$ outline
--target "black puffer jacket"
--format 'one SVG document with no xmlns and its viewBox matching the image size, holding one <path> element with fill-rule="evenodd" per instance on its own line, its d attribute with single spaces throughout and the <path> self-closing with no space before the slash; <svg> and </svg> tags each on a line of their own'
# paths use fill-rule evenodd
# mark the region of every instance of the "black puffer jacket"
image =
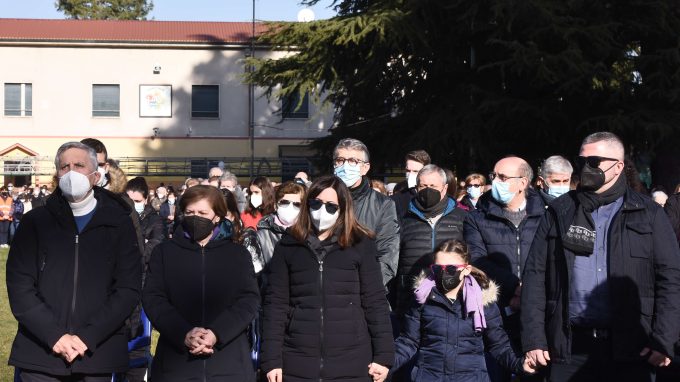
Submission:
<svg viewBox="0 0 680 382">
<path fill-rule="evenodd" d="M 404 217 L 400 240 L 401 246 L 399 259 L 397 291 L 398 300 L 396 310 L 398 314 L 403 314 L 410 307 L 414 279 L 421 272 L 422 268 L 428 266 L 423 257 L 431 253 L 438 244 L 446 240 L 453 239 L 463 240 L 463 223 L 467 214 L 464 210 L 457 208 L 455 200 L 449 197 L 448 204 L 441 217 L 432 228 L 425 216 L 411 202 L 408 214 Z"/>
<path fill-rule="evenodd" d="M 372 189 L 368 178 L 363 177 L 361 184 L 355 189 L 351 190 L 355 213 L 357 221 L 375 233 L 375 241 L 377 249 L 376 256 L 381 268 L 383 284 L 386 285 L 391 279 L 395 277 L 399 253 L 400 227 L 394 203 L 390 198 Z"/>
<path fill-rule="evenodd" d="M 246 330 L 258 311 L 260 301 L 258 288 L 250 256 L 246 249 L 228 239 L 212 240 L 204 248 L 186 238 L 180 227 L 172 239 L 157 246 L 153 253 L 143 294 L 144 309 L 155 328 L 161 333 L 150 373 L 150 381 L 224 381 L 244 382 L 256 380 L 249 352 L 250 346 Z M 194 327 L 210 328 L 218 339 L 214 354 L 207 356 L 192 356 L 184 343 L 185 336 Z"/>
<path fill-rule="evenodd" d="M 269 285 L 265 299 L 261 369 L 266 373 L 277 368 L 283 368 L 283 381 L 292 382 L 315 380 L 350 381 L 373 381 L 368 374 L 368 364 L 374 362 L 388 367 L 393 363 L 394 347 L 388 305 L 380 278 L 380 270 L 375 258 L 376 249 L 373 240 L 365 239 L 343 250 L 334 239 L 320 243 L 315 237 L 311 237 L 304 243 L 300 243 L 290 236 L 285 234 L 277 246 L 269 268 Z"/>
<path fill-rule="evenodd" d="M 467 217 L 464 224 L 464 235 L 473 264 L 477 266 L 499 285 L 501 290 L 499 304 L 501 308 L 507 306 L 519 283 L 526 259 L 540 221 L 545 212 L 545 206 L 541 198 L 536 191 L 529 189 L 526 196 L 527 202 L 526 210 L 527 215 L 518 228 L 503 216 L 503 207 L 493 199 L 491 192 L 483 193 L 478 202 L 478 209 L 470 212 Z"/>
<path fill-rule="evenodd" d="M 678 241 L 680 241 L 680 193 L 677 193 L 669 197 L 665 205 L 665 211 L 668 215 L 672 226 L 675 232 Z"/>
<path fill-rule="evenodd" d="M 128 368 L 127 337 L 124 322 L 138 302 L 141 285 L 141 254 L 127 204 L 115 194 L 96 186 L 93 191 L 98 205 L 88 225 L 78 234 L 71 208 L 58 189 L 47 199 L 46 207 L 34 209 L 25 215 L 17 231 L 7 262 L 7 283 L 10 307 L 20 325 L 13 345 L 8 364 L 21 368 L 56 375 L 68 375 L 72 373 L 106 373 L 124 371 Z M 89 348 L 84 358 L 78 358 L 70 367 L 58 356 L 52 353 L 52 346 L 66 333 L 76 334 Z"/>
<path fill-rule="evenodd" d="M 150 204 L 147 204 L 143 212 L 139 216 L 141 232 L 144 240 L 144 249 L 143 253 L 145 268 L 145 270 L 148 265 L 153 249 L 165 239 L 163 221 L 159 215 Z"/>
</svg>

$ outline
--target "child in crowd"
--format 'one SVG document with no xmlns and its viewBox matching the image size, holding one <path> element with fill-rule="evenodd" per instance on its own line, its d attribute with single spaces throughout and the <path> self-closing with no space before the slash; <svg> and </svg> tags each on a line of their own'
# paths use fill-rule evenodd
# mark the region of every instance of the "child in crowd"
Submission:
<svg viewBox="0 0 680 382">
<path fill-rule="evenodd" d="M 416 303 L 405 317 L 403 330 L 396 340 L 395 362 L 390 374 L 407 364 L 417 353 L 417 358 L 411 375 L 412 381 L 488 381 L 484 352 L 488 352 L 502 365 L 516 374 L 525 373 L 532 374 L 536 371 L 530 360 L 515 354 L 503 328 L 499 309 L 496 304 L 498 288 L 483 272 L 469 264 L 470 258 L 465 244 L 458 240 L 447 240 L 438 246 L 434 253 L 434 262 L 430 267 L 430 272 L 423 272 L 416 282 L 415 297 Z"/>
</svg>

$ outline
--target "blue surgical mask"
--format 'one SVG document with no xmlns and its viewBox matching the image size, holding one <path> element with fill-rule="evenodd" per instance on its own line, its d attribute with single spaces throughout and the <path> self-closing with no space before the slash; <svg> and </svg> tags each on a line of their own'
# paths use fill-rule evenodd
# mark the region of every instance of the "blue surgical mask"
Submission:
<svg viewBox="0 0 680 382">
<path fill-rule="evenodd" d="M 556 197 L 558 197 L 569 192 L 570 188 L 569 185 L 564 185 L 562 186 L 549 186 L 548 193 L 550 195 Z"/>
<path fill-rule="evenodd" d="M 499 180 L 494 180 L 492 184 L 492 195 L 495 200 L 504 205 L 506 205 L 514 198 L 516 194 L 509 191 L 510 184 L 506 182 L 502 182 Z"/>
<path fill-rule="evenodd" d="M 353 166 L 346 162 L 341 166 L 334 168 L 334 175 L 341 179 L 346 186 L 349 187 L 353 186 L 361 177 L 360 169 L 360 165 Z"/>
<path fill-rule="evenodd" d="M 472 199 L 476 199 L 480 197 L 482 193 L 482 191 L 481 187 L 468 187 L 466 190 L 468 194 Z"/>
</svg>

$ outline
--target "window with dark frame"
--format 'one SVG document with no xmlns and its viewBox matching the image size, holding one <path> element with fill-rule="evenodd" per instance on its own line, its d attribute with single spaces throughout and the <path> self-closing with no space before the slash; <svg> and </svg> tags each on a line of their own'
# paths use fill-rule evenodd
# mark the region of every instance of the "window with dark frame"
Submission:
<svg viewBox="0 0 680 382">
<path fill-rule="evenodd" d="M 215 119 L 219 118 L 219 85 L 192 85 L 191 106 L 191 118 L 211 118 Z"/>
<path fill-rule="evenodd" d="M 306 92 L 300 104 L 300 94 L 296 92 L 286 97 L 282 101 L 282 106 L 281 111 L 283 119 L 307 119 L 309 116 L 309 96 Z"/>
<path fill-rule="evenodd" d="M 92 117 L 120 117 L 120 86 L 116 84 L 94 84 L 92 87 Z"/>
<path fill-rule="evenodd" d="M 4 111 L 4 116 L 32 116 L 32 84 L 28 83 L 5 83 L 4 90 L 4 98 L 5 102 Z"/>
</svg>

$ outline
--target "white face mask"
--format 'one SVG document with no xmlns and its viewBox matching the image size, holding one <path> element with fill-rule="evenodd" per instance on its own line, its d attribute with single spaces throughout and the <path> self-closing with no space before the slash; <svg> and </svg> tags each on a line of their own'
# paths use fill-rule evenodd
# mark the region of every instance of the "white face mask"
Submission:
<svg viewBox="0 0 680 382">
<path fill-rule="evenodd" d="M 289 226 L 295 223 L 299 214 L 300 210 L 297 206 L 296 208 L 292 203 L 287 206 L 279 206 L 277 209 L 277 214 L 282 223 Z"/>
<path fill-rule="evenodd" d="M 339 210 L 333 214 L 329 214 L 323 205 L 321 209 L 315 210 L 310 210 L 310 215 L 312 219 L 312 222 L 316 228 L 320 232 L 325 231 L 333 226 L 337 220 L 339 216 Z"/>
<path fill-rule="evenodd" d="M 468 187 L 466 191 L 472 199 L 477 199 L 481 196 L 482 192 L 482 188 L 480 187 Z"/>
<path fill-rule="evenodd" d="M 104 167 L 98 167 L 96 171 L 100 173 L 100 178 L 98 182 L 97 181 L 97 186 L 102 187 L 103 187 L 107 184 L 106 171 Z"/>
<path fill-rule="evenodd" d="M 416 186 L 417 184 L 417 173 L 407 173 L 407 180 L 408 188 L 412 188 Z"/>
<path fill-rule="evenodd" d="M 263 200 L 261 194 L 252 194 L 250 197 L 250 201 L 251 205 L 255 208 L 257 208 L 262 205 Z"/>
<path fill-rule="evenodd" d="M 142 202 L 134 202 L 134 206 L 136 211 L 140 214 L 144 211 L 145 207 L 145 204 Z"/>
<path fill-rule="evenodd" d="M 71 202 L 77 202 L 82 200 L 92 188 L 88 176 L 94 174 L 95 172 L 85 175 L 75 171 L 70 171 L 59 178 L 59 186 L 65 198 Z"/>
</svg>

